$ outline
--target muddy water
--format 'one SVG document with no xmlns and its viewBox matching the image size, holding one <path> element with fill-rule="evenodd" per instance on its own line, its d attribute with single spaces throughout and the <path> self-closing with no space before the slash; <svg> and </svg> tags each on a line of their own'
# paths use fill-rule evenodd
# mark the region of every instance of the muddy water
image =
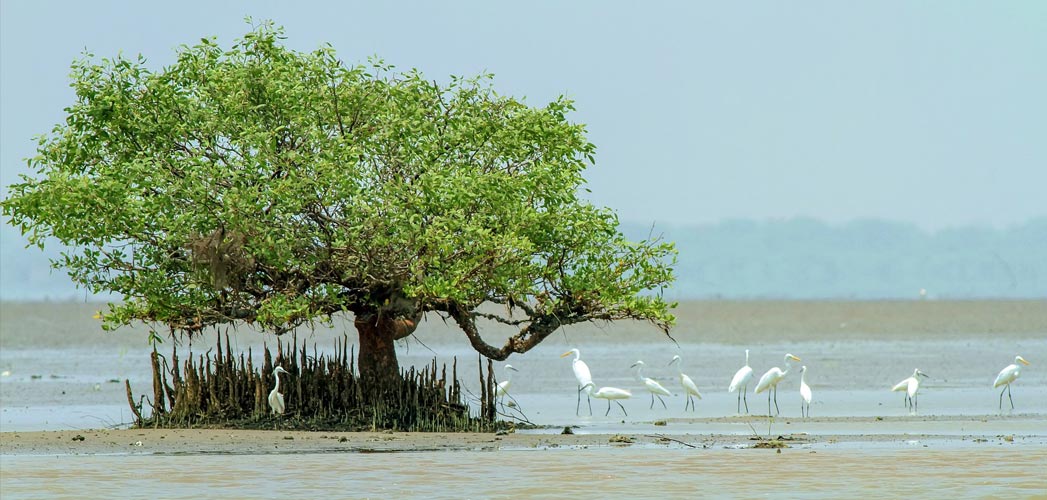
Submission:
<svg viewBox="0 0 1047 500">
<path fill-rule="evenodd" d="M 1030 498 L 1047 494 L 1047 481 L 1043 474 L 1047 451 L 1040 449 L 1020 453 L 1003 449 L 974 450 L 878 449 L 861 451 L 789 449 L 778 455 L 769 450 L 720 450 L 607 448 L 529 451 L 219 456 L 182 456 L 0 457 L 4 498 L 133 498 L 146 496 L 166 498 L 276 498 L 288 496 L 302 498 L 566 498 L 640 498 L 697 497 L 738 498 L 771 497 L 804 498 L 832 497 L 859 490 L 862 497 L 988 498 L 995 497 Z"/>
</svg>

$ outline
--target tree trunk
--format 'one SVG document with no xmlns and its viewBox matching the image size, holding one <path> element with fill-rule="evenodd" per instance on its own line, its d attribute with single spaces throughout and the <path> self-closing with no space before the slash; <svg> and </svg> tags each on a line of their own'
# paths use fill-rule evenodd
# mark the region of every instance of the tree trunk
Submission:
<svg viewBox="0 0 1047 500">
<path fill-rule="evenodd" d="M 401 380 L 395 348 L 396 336 L 403 320 L 388 318 L 375 314 L 357 315 L 355 322 L 359 335 L 359 345 L 358 364 L 362 386 L 368 399 L 382 397 L 393 390 Z"/>
</svg>

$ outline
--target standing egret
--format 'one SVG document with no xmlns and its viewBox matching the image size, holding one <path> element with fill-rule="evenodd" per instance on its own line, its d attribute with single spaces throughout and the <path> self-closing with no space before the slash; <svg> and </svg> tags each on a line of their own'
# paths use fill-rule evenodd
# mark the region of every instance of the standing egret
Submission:
<svg viewBox="0 0 1047 500">
<path fill-rule="evenodd" d="M 644 361 L 638 361 L 632 365 L 631 368 L 637 368 L 637 379 L 644 384 L 646 388 L 651 394 L 652 401 L 650 407 L 652 410 L 656 394 L 663 405 L 664 408 L 668 408 L 661 396 L 671 396 L 671 392 L 655 380 L 643 376 L 642 371 L 645 365 Z"/>
<path fill-rule="evenodd" d="M 780 414 L 776 399 L 777 384 L 787 376 L 791 368 L 791 361 L 801 361 L 799 358 L 791 354 L 784 355 L 784 363 L 786 368 L 783 372 L 779 367 L 774 367 L 767 371 L 760 379 L 754 391 L 757 394 L 771 389 L 768 393 L 768 416 L 770 416 L 771 394 L 774 393 L 774 402 L 776 414 Z"/>
<path fill-rule="evenodd" d="M 905 401 L 906 405 L 911 411 L 915 412 L 917 408 L 917 400 L 916 398 L 919 387 L 919 375 L 929 379 L 929 376 L 921 371 L 917 367 L 914 371 L 912 376 L 905 379 L 893 386 L 891 390 L 896 392 L 901 391 L 906 391 L 906 397 Z"/>
<path fill-rule="evenodd" d="M 511 376 L 510 371 L 520 372 L 510 364 L 506 364 L 504 368 L 506 372 L 506 379 L 503 381 L 498 383 L 496 387 L 496 396 L 503 397 L 508 395 L 508 390 L 511 384 Z"/>
<path fill-rule="evenodd" d="M 1014 363 L 1006 367 L 999 373 L 994 382 L 993 388 L 997 388 L 1002 385 L 1006 385 L 1005 389 L 1000 392 L 999 407 L 1002 411 L 1002 400 L 1003 392 L 1006 391 L 1011 404 L 1011 409 L 1014 409 L 1013 399 L 1011 397 L 1010 386 L 1020 375 L 1021 368 L 1019 363 L 1029 366 L 1031 364 L 1019 355 L 1015 357 Z"/>
<path fill-rule="evenodd" d="M 810 387 L 805 380 L 805 375 L 807 368 L 804 364 L 800 370 L 801 375 L 800 388 L 800 392 L 802 400 L 801 403 L 801 417 L 809 417 L 809 409 L 812 398 L 812 392 Z M 804 406 L 806 403 L 806 415 L 804 412 Z"/>
<path fill-rule="evenodd" d="M 591 381 L 582 389 L 593 397 L 608 400 L 608 408 L 605 416 L 609 415 L 612 400 L 619 405 L 627 417 L 627 413 L 624 407 L 618 400 L 630 398 L 632 395 L 630 391 L 623 389 L 612 387 L 603 387 L 595 391 L 593 390 L 595 386 Z"/>
<path fill-rule="evenodd" d="M 273 371 L 273 374 L 276 380 L 275 386 L 268 396 L 268 402 L 274 414 L 282 415 L 285 410 L 285 404 L 283 396 L 279 391 L 280 387 L 280 382 L 279 373 L 289 373 L 278 365 Z"/>
<path fill-rule="evenodd" d="M 685 403 L 685 412 L 689 403 L 693 412 L 695 408 L 694 398 L 695 396 L 699 399 L 703 398 L 697 386 L 690 377 L 682 372 L 682 363 L 680 355 L 675 355 L 669 365 L 677 364 L 678 372 L 680 383 L 687 397 L 687 403 Z"/>
<path fill-rule="evenodd" d="M 745 349 L 746 358 L 746 362 L 744 366 L 738 370 L 732 379 L 729 388 L 729 392 L 739 391 L 737 407 L 737 411 L 739 414 L 742 402 L 743 400 L 745 403 L 746 412 L 748 412 L 747 400 L 745 394 L 747 390 L 747 386 L 753 376 L 753 371 L 749 364 L 749 350 Z"/>
<path fill-rule="evenodd" d="M 561 355 L 561 358 L 569 356 L 573 353 L 575 357 L 572 363 L 572 369 L 578 384 L 578 392 L 576 406 L 576 416 L 579 415 L 580 401 L 580 395 L 584 388 L 588 384 L 592 384 L 592 379 L 590 370 L 586 363 L 580 360 L 580 352 L 576 347 Z M 590 412 L 592 416 L 591 401 L 590 396 L 588 391 L 586 391 Z"/>
</svg>

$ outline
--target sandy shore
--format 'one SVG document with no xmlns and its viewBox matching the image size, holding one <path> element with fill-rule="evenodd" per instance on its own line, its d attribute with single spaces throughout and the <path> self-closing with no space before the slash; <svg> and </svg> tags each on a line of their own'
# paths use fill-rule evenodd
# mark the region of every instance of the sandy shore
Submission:
<svg viewBox="0 0 1047 500">
<path fill-rule="evenodd" d="M 331 432 L 206 429 L 142 429 L 12 432 L 0 433 L 0 455 L 183 454 L 235 454 L 450 451 L 641 446 L 742 449 L 769 447 L 841 448 L 896 448 L 916 445 L 955 448 L 971 448 L 1000 445 L 1047 450 L 1047 431 L 1037 416 L 1021 416 L 993 419 L 970 417 L 913 416 L 897 418 L 849 418 L 776 419 L 769 435 L 767 418 L 727 417 L 708 419 L 677 419 L 637 425 L 625 432 L 611 433 L 574 428 L 574 434 L 565 434 L 558 428 L 489 433 Z M 694 432 L 696 426 L 704 426 L 715 431 L 708 433 Z M 725 428 L 739 432 L 721 432 Z"/>
</svg>

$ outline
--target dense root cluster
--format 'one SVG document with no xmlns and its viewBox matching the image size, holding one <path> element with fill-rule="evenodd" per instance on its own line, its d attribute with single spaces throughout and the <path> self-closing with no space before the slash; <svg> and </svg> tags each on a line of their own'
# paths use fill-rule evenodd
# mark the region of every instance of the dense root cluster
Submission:
<svg viewBox="0 0 1047 500">
<path fill-rule="evenodd" d="M 354 354 L 345 338 L 336 343 L 334 354 L 319 354 L 314 344 L 312 353 L 307 352 L 306 342 L 278 345 L 275 357 L 265 346 L 261 364 L 256 366 L 252 351 L 233 355 L 227 335 L 224 347 L 220 336 L 214 350 L 180 359 L 176 347 L 168 358 L 155 350 L 152 354 L 153 397 L 143 396 L 137 404 L 127 383 L 128 398 L 138 426 L 165 428 L 211 427 L 320 430 L 365 430 L 388 429 L 408 431 L 455 432 L 478 432 L 495 430 L 495 382 L 491 360 L 479 363 L 480 394 L 474 396 L 480 413 L 474 416 L 464 398 L 454 360 L 449 379 L 446 364 L 439 371 L 435 360 L 425 368 L 404 370 L 395 386 L 376 390 L 364 387 L 355 371 Z M 281 366 L 291 374 L 284 376 L 281 387 L 286 403 L 286 413 L 274 416 L 266 399 L 275 384 L 272 373 L 275 366 Z"/>
</svg>

